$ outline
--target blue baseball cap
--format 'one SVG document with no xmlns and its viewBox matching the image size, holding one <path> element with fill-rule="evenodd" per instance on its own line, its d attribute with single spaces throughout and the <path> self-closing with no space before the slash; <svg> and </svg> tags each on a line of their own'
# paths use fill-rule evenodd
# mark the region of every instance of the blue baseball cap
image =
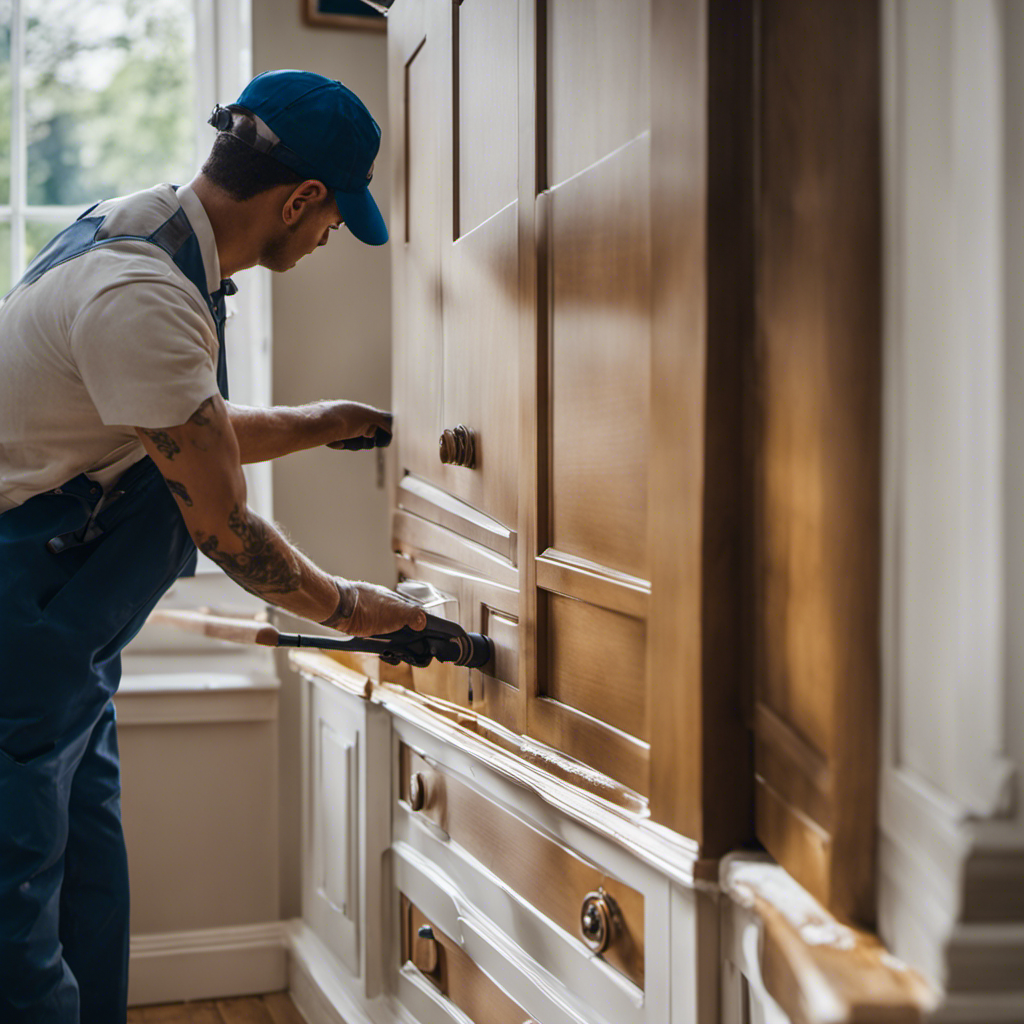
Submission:
<svg viewBox="0 0 1024 1024">
<path fill-rule="evenodd" d="M 386 224 L 369 190 L 382 131 L 357 96 L 339 82 L 311 72 L 296 70 L 274 70 L 260 74 L 247 85 L 232 108 L 216 108 L 210 122 L 222 130 L 232 130 L 233 110 L 238 107 L 254 116 L 257 128 L 256 147 L 304 177 L 320 181 L 334 192 L 337 205 L 346 226 L 357 239 L 371 245 L 382 245 L 389 239 Z"/>
</svg>

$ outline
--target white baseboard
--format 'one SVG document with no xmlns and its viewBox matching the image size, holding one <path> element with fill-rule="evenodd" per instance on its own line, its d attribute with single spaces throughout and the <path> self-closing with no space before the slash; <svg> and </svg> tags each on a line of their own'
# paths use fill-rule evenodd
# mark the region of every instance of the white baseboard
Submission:
<svg viewBox="0 0 1024 1024">
<path fill-rule="evenodd" d="M 131 937 L 128 1005 L 132 1006 L 273 992 L 287 988 L 287 922 L 276 921 L 260 924 Z"/>
</svg>

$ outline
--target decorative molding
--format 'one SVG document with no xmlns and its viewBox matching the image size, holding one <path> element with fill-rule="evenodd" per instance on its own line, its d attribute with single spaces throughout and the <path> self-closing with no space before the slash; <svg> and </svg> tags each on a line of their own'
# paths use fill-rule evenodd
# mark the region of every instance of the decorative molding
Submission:
<svg viewBox="0 0 1024 1024">
<path fill-rule="evenodd" d="M 130 941 L 130 971 L 129 1004 L 133 1006 L 278 991 L 285 987 L 287 974 L 287 931 L 285 922 L 262 923 L 171 933 L 133 936 Z"/>
</svg>

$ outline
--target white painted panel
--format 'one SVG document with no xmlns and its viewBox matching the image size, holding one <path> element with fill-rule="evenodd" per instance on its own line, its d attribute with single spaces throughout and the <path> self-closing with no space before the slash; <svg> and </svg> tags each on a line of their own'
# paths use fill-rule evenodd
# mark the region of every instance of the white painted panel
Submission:
<svg viewBox="0 0 1024 1024">
<path fill-rule="evenodd" d="M 354 916 L 348 906 L 350 891 L 353 898 L 357 891 L 349 886 L 353 855 L 356 851 L 354 832 L 358 826 L 357 816 L 353 813 L 352 798 L 355 782 L 354 760 L 355 744 L 344 742 L 326 722 L 320 721 L 319 772 L 321 782 L 321 834 L 319 839 L 323 852 L 320 891 L 334 908 L 351 920 Z"/>
<path fill-rule="evenodd" d="M 364 724 L 362 702 L 333 688 L 307 683 L 310 689 L 308 708 L 307 785 L 305 831 L 303 917 L 332 953 L 355 975 L 360 974 L 359 879 L 360 866 L 358 768 L 359 740 Z"/>
</svg>

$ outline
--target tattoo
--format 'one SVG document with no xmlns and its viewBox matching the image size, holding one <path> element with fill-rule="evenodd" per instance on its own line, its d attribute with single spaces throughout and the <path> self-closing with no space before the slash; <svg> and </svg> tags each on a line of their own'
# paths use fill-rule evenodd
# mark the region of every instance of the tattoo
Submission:
<svg viewBox="0 0 1024 1024">
<path fill-rule="evenodd" d="M 164 479 L 172 494 L 181 500 L 187 507 L 193 507 L 193 502 L 184 484 L 178 481 L 167 478 Z"/>
<path fill-rule="evenodd" d="M 169 460 L 173 460 L 174 456 L 182 450 L 168 432 L 161 430 L 152 430 L 140 428 L 145 435 L 150 439 L 161 455 Z"/>
<path fill-rule="evenodd" d="M 211 407 L 215 398 L 211 396 L 202 403 L 192 415 L 189 419 L 189 422 L 197 426 L 205 426 L 210 425 L 211 420 L 205 411 Z"/>
<path fill-rule="evenodd" d="M 243 553 L 221 551 L 217 535 L 196 534 L 199 550 L 213 561 L 246 590 L 260 597 L 270 594 L 288 594 L 301 588 L 302 577 L 297 560 L 264 520 L 237 505 L 228 516 L 228 527 L 242 541 Z"/>
<path fill-rule="evenodd" d="M 338 605 L 330 617 L 325 620 L 320 624 L 333 628 L 346 621 L 354 614 L 358 597 L 358 593 L 355 587 L 350 585 L 344 588 L 336 578 L 335 584 L 339 597 Z"/>
</svg>

